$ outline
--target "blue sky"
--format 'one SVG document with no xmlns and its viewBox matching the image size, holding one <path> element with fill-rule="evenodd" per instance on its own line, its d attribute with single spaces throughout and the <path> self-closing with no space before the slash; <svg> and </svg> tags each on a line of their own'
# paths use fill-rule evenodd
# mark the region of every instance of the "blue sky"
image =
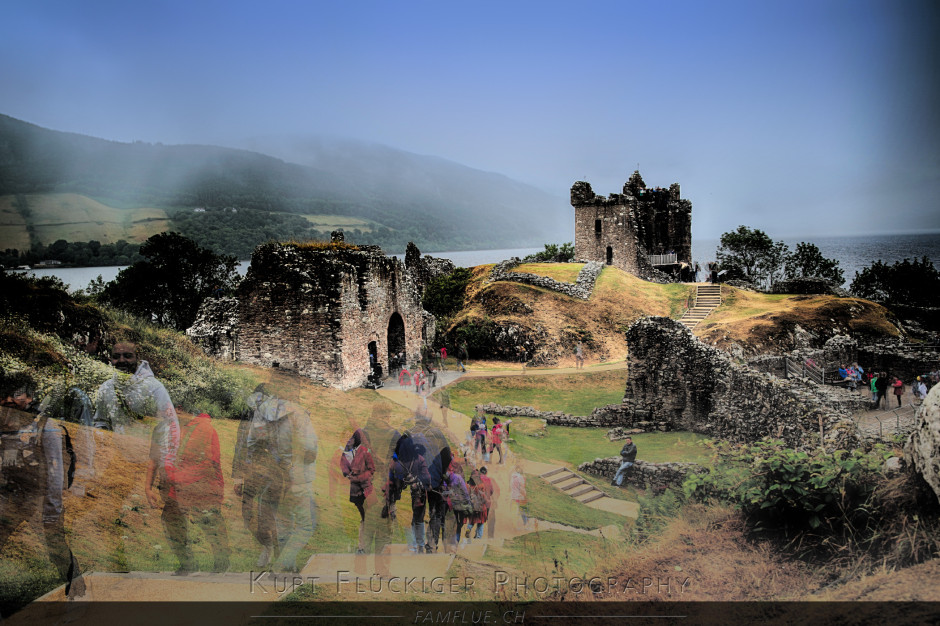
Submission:
<svg viewBox="0 0 940 626">
<path fill-rule="evenodd" d="M 15 0 L 5 3 L 0 52 L 0 112 L 48 128 L 116 140 L 244 146 L 259 136 L 325 134 L 359 139 L 444 158 L 533 184 L 565 198 L 574 180 L 587 179 L 598 194 L 617 192 L 637 165 L 650 186 L 679 182 L 693 205 L 694 238 L 713 238 L 744 223 L 775 237 L 940 230 L 940 96 L 940 4 L 924 1 L 603 1 L 344 2 L 76 1 Z"/>
</svg>

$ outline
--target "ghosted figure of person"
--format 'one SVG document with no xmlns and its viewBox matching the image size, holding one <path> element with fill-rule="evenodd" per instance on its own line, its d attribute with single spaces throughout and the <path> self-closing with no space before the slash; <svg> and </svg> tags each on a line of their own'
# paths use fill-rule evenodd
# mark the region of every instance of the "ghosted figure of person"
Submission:
<svg viewBox="0 0 940 626">
<path fill-rule="evenodd" d="M 385 549 L 390 543 L 397 522 L 397 503 L 402 493 L 402 482 L 393 476 L 395 449 L 402 434 L 389 425 L 390 409 L 385 403 L 375 403 L 364 430 L 371 447 L 371 453 L 374 470 L 371 477 L 370 501 L 366 509 L 360 541 L 363 554 L 375 554 L 375 569 L 370 573 L 389 574 L 389 557 L 385 553 Z M 365 572 L 365 556 L 360 556 L 357 560 L 355 567 L 357 572 Z"/>
<path fill-rule="evenodd" d="M 414 420 L 407 432 L 416 442 L 420 442 L 425 451 L 423 455 L 428 467 L 430 482 L 427 492 L 428 534 L 425 538 L 424 548 L 426 553 L 436 552 L 440 541 L 443 537 L 444 520 L 446 513 L 446 503 L 443 496 L 444 473 L 449 466 L 452 458 L 451 450 L 443 433 L 430 419 L 427 406 L 420 404 L 415 413 Z"/>
<path fill-rule="evenodd" d="M 372 478 L 375 472 L 375 466 L 371 451 L 371 447 L 363 430 L 356 428 L 347 443 L 340 461 L 343 476 L 350 482 L 349 500 L 356 508 L 360 516 L 360 521 L 356 553 L 365 554 L 365 524 L 367 500 L 370 507 L 374 505 Z"/>
<path fill-rule="evenodd" d="M 116 489 L 121 502 L 129 497 L 131 486 L 127 483 L 113 482 L 114 476 L 120 466 L 113 462 L 119 459 L 133 463 L 146 463 L 144 490 L 145 494 L 152 493 L 154 484 L 168 484 L 167 472 L 174 466 L 179 440 L 179 422 L 175 407 L 164 385 L 156 379 L 148 361 L 139 359 L 136 343 L 123 341 L 115 343 L 110 356 L 110 361 L 116 372 L 98 388 L 96 395 L 96 409 L 93 419 L 96 439 L 94 465 L 94 478 L 98 487 L 107 483 L 109 489 Z M 115 524 L 112 530 L 116 550 L 112 555 L 118 568 L 127 569 L 124 535 L 129 530 Z M 143 439 L 140 429 L 147 417 L 156 417 L 156 422 L 148 438 L 150 442 L 149 453 L 137 451 L 147 447 L 132 445 L 134 438 Z M 115 512 L 103 511 L 98 514 L 119 517 L 123 515 L 123 510 Z M 160 506 L 159 500 L 150 500 L 151 506 Z M 110 437 L 103 431 L 113 431 L 116 437 Z M 132 439 L 116 439 L 118 435 Z M 104 445 L 106 439 L 112 445 Z"/>
<path fill-rule="evenodd" d="M 427 462 L 425 458 L 427 442 L 421 434 L 413 436 L 407 432 L 400 437 L 393 455 L 393 462 L 390 474 L 399 491 L 408 488 L 410 495 L 412 515 L 408 538 L 409 550 L 414 553 L 424 553 L 425 539 L 425 519 L 427 508 L 427 492 L 431 483 Z"/>
<path fill-rule="evenodd" d="M 272 564 L 277 570 L 296 571 L 296 557 L 307 544 L 315 529 L 317 518 L 313 488 L 318 441 L 309 414 L 294 400 L 292 387 L 287 383 L 269 388 L 263 384 L 259 385 L 246 401 L 248 407 L 240 422 L 233 463 L 234 492 L 241 498 L 243 522 L 261 546 L 257 567 L 266 567 Z"/>
<path fill-rule="evenodd" d="M 70 457 L 71 447 L 67 430 L 49 420 L 50 407 L 56 403 L 47 397 L 41 404 L 35 399 L 36 387 L 31 376 L 25 372 L 9 374 L 0 371 L 0 512 L 0 553 L 7 552 L 4 548 L 10 537 L 23 522 L 34 523 L 39 517 L 47 554 L 66 584 L 65 593 L 70 598 L 84 595 L 85 587 L 77 562 L 67 543 L 64 522 L 63 490 L 70 488 L 75 456 Z"/>
<path fill-rule="evenodd" d="M 228 569 L 230 553 L 227 528 L 221 513 L 223 499 L 224 481 L 221 466 L 219 437 L 208 413 L 201 413 L 182 426 L 175 466 L 169 471 L 168 482 L 161 490 L 164 502 L 162 519 L 168 540 L 179 561 L 178 574 L 185 574 L 197 569 L 189 536 L 189 523 L 200 527 L 210 545 L 214 560 L 212 571 L 223 572 Z M 157 500 L 151 483 L 147 492 L 148 500 L 155 505 Z"/>
</svg>

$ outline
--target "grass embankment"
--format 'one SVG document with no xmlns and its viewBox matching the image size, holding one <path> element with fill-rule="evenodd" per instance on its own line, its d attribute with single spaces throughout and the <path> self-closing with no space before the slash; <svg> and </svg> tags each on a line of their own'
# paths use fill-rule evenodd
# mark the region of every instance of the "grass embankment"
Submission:
<svg viewBox="0 0 940 626">
<path fill-rule="evenodd" d="M 583 263 L 522 263 L 510 271 L 521 273 L 528 273 L 536 275 L 548 277 L 560 282 L 575 283 L 580 272 L 584 265 Z"/>
<path fill-rule="evenodd" d="M 680 316 L 692 291 L 691 286 L 680 284 L 661 285 L 647 282 L 613 267 L 604 267 L 597 281 L 591 298 L 586 301 L 564 295 L 550 290 L 512 282 L 487 283 L 493 265 L 473 267 L 473 277 L 468 285 L 464 308 L 451 321 L 449 329 L 468 322 L 480 323 L 485 320 L 515 324 L 536 333 L 544 333 L 545 339 L 536 351 L 535 360 L 565 366 L 574 366 L 574 347 L 579 338 L 584 342 L 586 364 L 625 359 L 627 349 L 623 334 L 635 320 L 644 315 Z M 572 282 L 577 278 L 578 264 L 547 264 L 525 264 L 516 269 Z M 480 355 L 470 354 L 471 363 Z"/>
<path fill-rule="evenodd" d="M 872 337 L 899 336 L 899 330 L 892 321 L 893 315 L 881 305 L 859 298 L 843 298 L 821 295 L 789 295 L 757 293 L 722 285 L 722 304 L 707 318 L 696 327 L 694 333 L 704 341 L 727 350 L 736 343 L 748 352 L 786 351 L 795 347 L 794 334 L 797 326 L 821 337 L 828 337 L 837 332 L 859 337 Z"/>
</svg>

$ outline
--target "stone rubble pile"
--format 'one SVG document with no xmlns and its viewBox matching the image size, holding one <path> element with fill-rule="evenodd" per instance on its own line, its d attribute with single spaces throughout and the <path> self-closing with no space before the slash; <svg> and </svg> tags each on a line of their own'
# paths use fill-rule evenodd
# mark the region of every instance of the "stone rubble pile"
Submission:
<svg viewBox="0 0 940 626">
<path fill-rule="evenodd" d="M 490 277 L 490 282 L 503 281 L 511 281 L 541 287 L 573 297 L 583 299 L 589 299 L 592 292 L 597 278 L 603 268 L 603 264 L 594 261 L 586 262 L 579 274 L 575 284 L 557 281 L 549 277 L 528 273 L 510 271 L 523 262 L 516 256 L 497 264 L 492 271 Z"/>
</svg>

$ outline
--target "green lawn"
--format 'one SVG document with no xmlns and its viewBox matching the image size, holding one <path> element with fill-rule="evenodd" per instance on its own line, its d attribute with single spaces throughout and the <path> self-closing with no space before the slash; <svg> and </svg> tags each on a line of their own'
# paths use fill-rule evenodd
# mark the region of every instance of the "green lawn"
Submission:
<svg viewBox="0 0 940 626">
<path fill-rule="evenodd" d="M 623 445 L 622 441 L 609 441 L 605 436 L 607 428 L 580 428 L 556 426 L 547 426 L 541 436 L 542 420 L 528 418 L 513 419 L 510 429 L 514 441 L 510 445 L 514 453 L 525 458 L 545 462 L 558 462 L 576 467 L 581 463 L 599 458 L 617 456 Z M 710 452 L 698 443 L 707 437 L 689 432 L 657 432 L 633 435 L 633 440 L 638 449 L 638 459 L 651 462 L 687 462 L 710 463 Z"/>
<path fill-rule="evenodd" d="M 468 379 L 449 386 L 451 407 L 468 415 L 473 415 L 475 405 L 491 402 L 504 405 L 530 406 L 547 411 L 561 411 L 575 415 L 589 415 L 594 408 L 621 402 L 624 393 L 626 372 L 622 370 L 605 371 L 565 375 Z"/>
</svg>

